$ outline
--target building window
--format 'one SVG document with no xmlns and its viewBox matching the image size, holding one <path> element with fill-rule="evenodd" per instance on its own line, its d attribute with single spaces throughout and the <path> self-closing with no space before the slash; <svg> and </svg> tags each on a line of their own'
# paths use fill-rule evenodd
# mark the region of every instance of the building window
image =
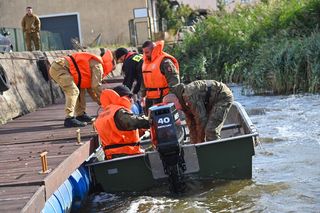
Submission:
<svg viewBox="0 0 320 213">
<path fill-rule="evenodd" d="M 234 2 L 234 0 L 224 0 L 224 2 L 226 5 Z"/>
</svg>

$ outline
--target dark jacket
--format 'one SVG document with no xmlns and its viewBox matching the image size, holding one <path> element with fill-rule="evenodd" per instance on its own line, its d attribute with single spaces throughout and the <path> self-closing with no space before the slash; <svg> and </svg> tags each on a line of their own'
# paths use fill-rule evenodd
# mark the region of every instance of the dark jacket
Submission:
<svg viewBox="0 0 320 213">
<path fill-rule="evenodd" d="M 127 57 L 123 63 L 122 70 L 124 74 L 125 77 L 124 78 L 123 85 L 127 86 L 131 91 L 134 81 L 136 81 L 136 84 L 132 91 L 135 95 L 136 94 L 139 92 L 141 86 L 142 80 L 142 68 L 143 60 L 142 55 L 138 54 L 133 54 L 128 57 L 128 59 Z"/>
</svg>

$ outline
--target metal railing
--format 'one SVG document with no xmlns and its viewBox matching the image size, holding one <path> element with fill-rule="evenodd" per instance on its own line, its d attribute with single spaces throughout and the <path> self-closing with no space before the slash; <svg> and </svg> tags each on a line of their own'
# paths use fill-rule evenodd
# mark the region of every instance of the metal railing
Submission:
<svg viewBox="0 0 320 213">
<path fill-rule="evenodd" d="M 24 36 L 22 29 L 18 28 L 14 28 L 0 27 L 0 32 L 2 35 L 5 34 L 4 36 L 9 39 L 12 45 L 12 51 L 26 51 L 26 46 Z M 54 33 L 46 31 L 41 31 L 40 33 L 41 45 L 40 47 L 42 51 L 57 50 L 61 50 L 65 49 L 62 40 L 61 35 L 58 33 Z"/>
</svg>

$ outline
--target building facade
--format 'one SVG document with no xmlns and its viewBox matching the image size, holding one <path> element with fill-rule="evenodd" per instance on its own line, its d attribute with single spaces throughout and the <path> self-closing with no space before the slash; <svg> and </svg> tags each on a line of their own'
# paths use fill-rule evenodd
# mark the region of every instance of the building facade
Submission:
<svg viewBox="0 0 320 213">
<path fill-rule="evenodd" d="M 71 29 L 78 30 L 80 43 L 86 45 L 92 43 L 99 36 L 99 40 L 102 45 L 115 44 L 129 44 L 133 41 L 140 43 L 144 40 L 151 37 L 151 30 L 155 30 L 152 14 L 155 9 L 151 7 L 156 4 L 151 0 L 67 0 L 52 0 L 48 1 L 38 0 L 0 0 L 0 27 L 21 28 L 21 21 L 25 13 L 26 6 L 32 6 L 34 14 L 37 14 L 43 22 L 41 28 L 56 30 L 62 27 L 62 33 L 71 31 Z"/>
</svg>

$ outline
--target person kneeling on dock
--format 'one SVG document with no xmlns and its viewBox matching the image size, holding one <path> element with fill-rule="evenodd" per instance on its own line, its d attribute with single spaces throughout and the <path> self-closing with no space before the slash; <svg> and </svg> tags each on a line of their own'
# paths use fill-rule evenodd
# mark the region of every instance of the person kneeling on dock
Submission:
<svg viewBox="0 0 320 213">
<path fill-rule="evenodd" d="M 228 113 L 233 101 L 233 96 L 232 92 L 224 83 L 213 80 L 197 80 L 186 85 L 182 84 L 179 84 L 171 88 L 172 93 L 171 93 L 164 97 L 163 102 L 168 103 L 174 103 L 178 110 L 182 110 L 185 114 L 188 127 L 190 131 L 190 139 L 191 143 L 200 143 L 206 141 L 213 141 L 221 138 L 220 133 Z"/>
<path fill-rule="evenodd" d="M 101 87 L 100 89 L 103 74 L 109 71 L 104 60 L 100 57 L 90 53 L 84 52 L 78 52 L 55 60 L 52 64 L 49 71 L 51 77 L 62 89 L 65 94 L 65 109 L 66 117 L 64 123 L 64 127 L 81 127 L 86 126 L 86 124 L 93 121 L 93 118 L 87 115 L 86 112 L 85 91 L 87 90 L 92 99 L 100 105 L 99 97 L 100 99 Z M 75 113 L 76 117 L 73 117 Z"/>
<path fill-rule="evenodd" d="M 128 87 L 122 85 L 114 88 L 113 90 L 109 89 L 103 90 L 100 99 L 101 104 L 104 111 L 100 113 L 98 117 L 95 122 L 95 127 L 101 139 L 102 145 L 105 153 L 106 159 L 128 155 L 140 154 L 144 152 L 139 143 L 139 133 L 138 129 L 145 129 L 150 127 L 149 121 L 147 117 L 143 116 L 134 115 L 130 110 L 133 103 L 132 94 Z"/>
</svg>

